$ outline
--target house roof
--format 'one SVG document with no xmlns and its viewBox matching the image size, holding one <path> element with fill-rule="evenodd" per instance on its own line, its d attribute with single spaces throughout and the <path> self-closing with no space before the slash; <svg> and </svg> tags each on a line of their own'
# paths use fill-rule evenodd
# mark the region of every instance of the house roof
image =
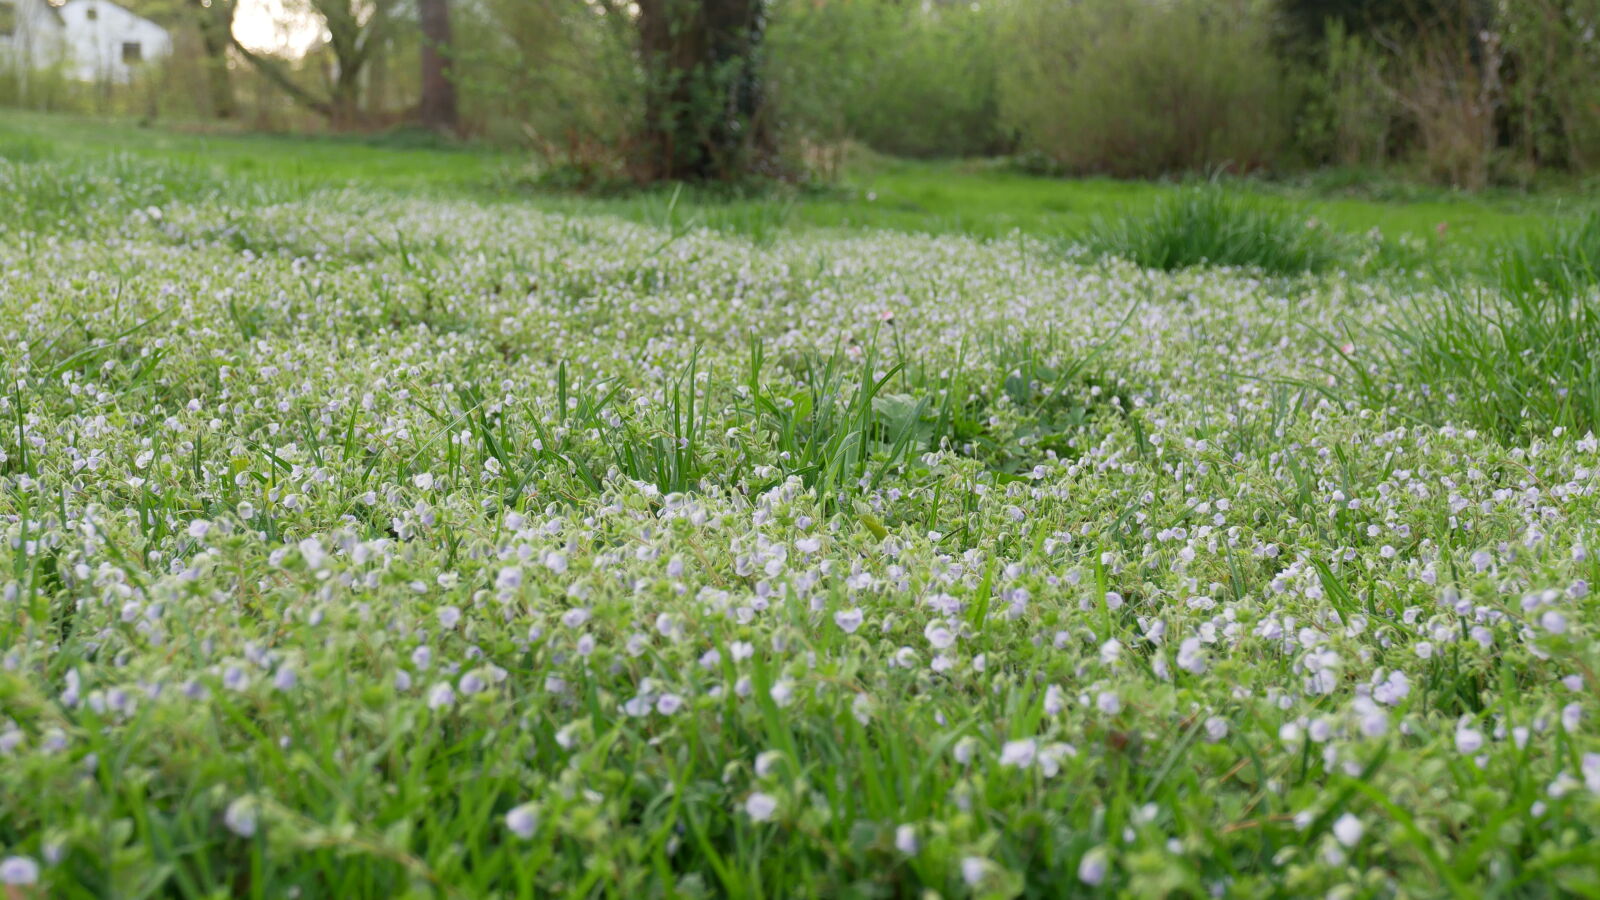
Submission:
<svg viewBox="0 0 1600 900">
<path fill-rule="evenodd" d="M 69 6 L 86 3 L 94 3 L 98 5 L 110 6 L 120 10 L 129 16 L 152 24 L 165 29 L 163 25 L 124 6 L 111 0 L 67 0 L 59 6 L 50 5 L 58 19 L 62 19 L 60 10 Z"/>
</svg>

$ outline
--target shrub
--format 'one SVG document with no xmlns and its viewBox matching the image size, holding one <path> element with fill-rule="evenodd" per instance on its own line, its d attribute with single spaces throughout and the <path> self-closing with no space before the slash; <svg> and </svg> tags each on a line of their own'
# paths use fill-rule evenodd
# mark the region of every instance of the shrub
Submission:
<svg viewBox="0 0 1600 900">
<path fill-rule="evenodd" d="M 546 168 L 572 171 L 587 185 L 625 177 L 642 117 L 642 77 L 633 54 L 634 35 L 610 17 L 598 15 L 586 4 L 564 0 L 489 0 L 481 7 L 465 7 L 457 25 L 458 66 L 464 118 L 497 142 L 528 145 Z"/>
<path fill-rule="evenodd" d="M 1044 154 L 1068 170 L 1134 177 L 1224 168 L 1246 170 L 1271 165 L 1286 142 L 1286 82 L 1270 45 L 1269 15 L 1259 2 L 1229 4 L 1186 0 L 1090 0 L 1066 4 L 1050 0 L 1018 0 L 1007 27 L 1000 85 L 1001 120 L 1017 132 L 1023 150 Z"/>
<path fill-rule="evenodd" d="M 1119 216 L 1098 219 L 1078 237 L 1094 253 L 1121 257 L 1149 269 L 1170 270 L 1202 265 L 1249 267 L 1276 274 L 1296 274 L 1330 268 L 1345 256 L 1345 248 L 1336 235 L 1313 222 L 1280 210 L 1274 210 L 1216 188 L 1190 188 L 1162 199 L 1150 213 L 1140 216 Z"/>
<path fill-rule="evenodd" d="M 1320 65 L 1306 72 L 1307 103 L 1297 138 L 1310 159 L 1335 162 L 1342 166 L 1359 167 L 1380 165 L 1389 159 L 1389 144 L 1395 130 L 1397 110 L 1385 80 L 1393 65 L 1374 43 L 1348 31 L 1338 19 L 1327 24 L 1320 49 Z"/>
<path fill-rule="evenodd" d="M 988 6 L 902 4 L 880 0 L 845 0 L 826 4 L 786 3 L 777 5 L 768 37 L 771 80 L 784 126 L 804 141 L 834 145 L 853 138 L 881 152 L 918 157 L 983 155 L 1003 150 L 1006 142 L 999 125 L 994 15 Z"/>
<path fill-rule="evenodd" d="M 1508 86 L 1509 119 L 1518 131 L 1517 150 L 1531 166 L 1561 165 L 1576 172 L 1593 172 L 1600 168 L 1600 81 L 1593 76 L 1600 64 L 1600 42 L 1595 41 L 1595 23 L 1600 21 L 1600 0 L 1523 0 L 1503 5 L 1505 48 L 1513 59 L 1533 62 L 1520 67 Z"/>
</svg>

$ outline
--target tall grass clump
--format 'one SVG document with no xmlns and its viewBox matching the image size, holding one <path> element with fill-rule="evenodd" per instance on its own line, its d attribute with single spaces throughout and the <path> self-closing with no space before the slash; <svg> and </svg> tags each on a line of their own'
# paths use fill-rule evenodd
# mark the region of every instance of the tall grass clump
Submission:
<svg viewBox="0 0 1600 900">
<path fill-rule="evenodd" d="M 1432 298 L 1412 303 L 1391 335 L 1395 347 L 1390 368 L 1399 383 L 1413 388 L 1399 398 L 1389 391 L 1387 401 L 1426 411 L 1433 420 L 1468 424 L 1491 431 L 1500 438 L 1513 441 L 1560 426 L 1584 434 L 1600 424 L 1600 311 L 1591 295 L 1544 292 L 1503 294 L 1480 288 L 1450 289 Z M 1369 392 L 1382 391 L 1374 382 L 1364 383 Z"/>
<path fill-rule="evenodd" d="M 1361 382 L 1367 391 L 1427 412 L 1434 420 L 1470 423 L 1511 441 L 1561 426 L 1583 434 L 1600 426 L 1600 233 L 1600 214 L 1592 214 L 1512 243 L 1497 261 L 1490 286 L 1455 286 L 1409 303 L 1389 336 L 1394 349 L 1388 367 L 1404 396 L 1369 380 Z"/>
<path fill-rule="evenodd" d="M 1569 297 L 1592 295 L 1600 283 L 1600 211 L 1593 211 L 1579 219 L 1559 223 L 1543 231 L 1521 236 L 1511 242 L 1496 262 L 1496 276 L 1502 291 L 1511 295 L 1524 296 L 1547 294 Z"/>
<path fill-rule="evenodd" d="M 1096 255 L 1120 256 L 1145 268 L 1169 271 L 1202 265 L 1256 268 L 1271 274 L 1290 275 L 1327 270 L 1343 260 L 1346 250 L 1337 236 L 1322 226 L 1281 210 L 1271 209 L 1216 188 L 1191 188 L 1165 197 L 1146 215 L 1099 218 L 1078 237 Z"/>
</svg>

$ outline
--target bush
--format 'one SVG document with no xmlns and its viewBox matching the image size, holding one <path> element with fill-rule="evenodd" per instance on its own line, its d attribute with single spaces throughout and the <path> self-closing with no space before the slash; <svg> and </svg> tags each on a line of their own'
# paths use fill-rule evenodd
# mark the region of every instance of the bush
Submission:
<svg viewBox="0 0 1600 900">
<path fill-rule="evenodd" d="M 1018 0 L 1007 26 L 1000 77 L 1002 121 L 1017 132 L 1023 150 L 1042 153 L 1068 170 L 1137 177 L 1184 171 L 1255 169 L 1273 164 L 1287 141 L 1287 95 L 1282 69 L 1272 52 L 1268 10 L 1256 2 L 1221 3 L 1204 0 L 1085 0 L 1067 4 L 1054 0 Z"/>
<path fill-rule="evenodd" d="M 1576 172 L 1600 171 L 1600 80 L 1593 76 L 1600 67 L 1600 41 L 1595 40 L 1595 24 L 1600 21 L 1600 0 L 1521 0 L 1503 7 L 1506 52 L 1514 59 L 1532 62 L 1521 66 L 1508 87 L 1509 120 L 1518 126 L 1517 150 L 1529 166 L 1561 166 Z"/>
<path fill-rule="evenodd" d="M 1252 267 L 1270 273 L 1288 275 L 1325 270 L 1345 257 L 1345 248 L 1337 236 L 1313 222 L 1282 211 L 1265 208 L 1243 198 L 1209 187 L 1189 189 L 1162 199 L 1151 213 L 1141 216 L 1119 216 L 1099 219 L 1078 237 L 1094 253 L 1121 257 L 1148 269 L 1172 270 L 1201 265 Z"/>
<path fill-rule="evenodd" d="M 1297 137 L 1306 156 L 1313 161 L 1330 161 L 1346 167 L 1364 167 L 1380 165 L 1389 160 L 1390 142 L 1396 127 L 1397 111 L 1386 81 L 1392 65 L 1386 55 L 1373 43 L 1349 32 L 1339 20 L 1332 20 L 1324 30 L 1320 52 L 1321 65 L 1305 72 L 1306 101 L 1304 114 Z"/>
<path fill-rule="evenodd" d="M 480 6 L 463 6 L 457 18 L 457 68 L 464 119 L 494 142 L 530 146 L 544 167 L 579 173 L 583 181 L 605 182 L 625 178 L 642 118 L 642 75 L 635 59 L 633 30 L 579 0 L 487 0 Z"/>
<path fill-rule="evenodd" d="M 991 154 L 1006 148 L 999 122 L 994 15 L 989 6 L 920 5 L 874 0 L 843 0 L 824 4 L 778 3 L 768 37 L 771 83 L 785 127 L 801 141 L 833 145 L 856 139 L 881 152 L 914 157 L 953 157 Z"/>
</svg>

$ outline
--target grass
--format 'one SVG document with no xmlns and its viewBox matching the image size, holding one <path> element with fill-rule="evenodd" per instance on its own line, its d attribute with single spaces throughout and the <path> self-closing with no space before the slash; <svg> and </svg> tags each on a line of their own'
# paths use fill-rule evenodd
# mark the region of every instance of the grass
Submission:
<svg viewBox="0 0 1600 900">
<path fill-rule="evenodd" d="M 1554 223 L 1546 228 L 1528 233 L 1508 242 L 1497 262 L 1498 286 L 1504 295 L 1522 298 L 1549 296 L 1568 302 L 1583 299 L 1600 288 L 1600 213 L 1591 213 L 1578 219 Z"/>
<path fill-rule="evenodd" d="M 1494 261 L 1488 285 L 1450 282 L 1435 291 L 1403 300 L 1393 322 L 1382 329 L 1387 341 L 1377 345 L 1382 358 L 1378 374 L 1363 372 L 1356 360 L 1348 383 L 1361 390 L 1369 403 L 1396 402 L 1435 421 L 1462 420 L 1513 442 L 1558 428 L 1586 434 L 1600 427 L 1600 268 L 1600 218 L 1592 215 L 1508 242 Z"/>
<path fill-rule="evenodd" d="M 1101 218 L 1078 237 L 1094 253 L 1118 256 L 1144 268 L 1168 271 L 1203 265 L 1253 268 L 1278 275 L 1294 275 L 1327 270 L 1353 256 L 1340 239 L 1303 217 L 1260 206 L 1258 202 L 1213 187 L 1192 189 L 1163 198 L 1148 215 Z"/>
<path fill-rule="evenodd" d="M 903 209 L 870 228 L 812 227 L 806 216 L 881 214 L 836 196 L 712 204 L 670 192 L 605 202 L 494 193 L 503 160 L 482 152 L 245 137 L 175 136 L 164 150 L 71 122 L 24 117 L 1 124 L 0 321 L 0 531 L 0 879 L 9 897 L 544 897 L 1571 896 L 1594 892 L 1600 822 L 1597 446 L 1546 403 L 1537 379 L 1580 362 L 1591 327 L 1582 294 L 1449 293 L 1382 267 L 1340 264 L 1297 278 L 1266 278 L 1300 214 L 1220 244 L 1253 269 L 1153 268 L 1056 252 L 1073 212 L 1009 234 L 1022 187 L 962 212 L 971 235 Z M 852 176 L 974 194 L 1006 173 L 917 166 Z M 1503 379 L 1447 403 L 1440 382 L 1463 365 L 1432 352 L 1499 362 Z M 1167 187 L 1054 184 L 1051 190 L 1176 196 Z M 1197 247 L 1214 237 L 1189 227 L 1173 243 Z"/>
<path fill-rule="evenodd" d="M 12 111 L 0 125 L 0 152 L 101 159 L 110 153 L 162 165 L 180 165 L 188 178 L 200 173 L 215 181 L 244 176 L 256 189 L 272 184 L 297 192 L 352 184 L 533 203 L 555 211 L 610 214 L 668 229 L 702 227 L 761 240 L 796 228 L 844 230 L 865 228 L 997 238 L 1017 231 L 1045 238 L 1074 234 L 1101 220 L 1151 214 L 1165 198 L 1186 193 L 1190 185 L 1040 177 L 992 163 L 902 161 L 857 154 L 838 184 L 821 190 L 742 197 L 663 188 L 615 198 L 576 198 L 526 189 L 526 158 L 484 148 L 418 145 L 405 138 L 298 137 L 171 130 Z M 1257 208 L 1280 215 L 1308 216 L 1336 231 L 1359 236 L 1378 229 L 1388 246 L 1415 245 L 1398 262 L 1409 265 L 1420 252 L 1436 267 L 1475 272 L 1506 241 L 1542 231 L 1550 219 L 1575 219 L 1594 206 L 1579 192 L 1522 193 L 1504 190 L 1477 196 L 1405 185 L 1377 192 L 1360 188 L 1382 180 L 1366 172 L 1354 182 L 1325 178 L 1273 183 L 1251 179 L 1225 179 L 1231 196 L 1249 196 Z"/>
</svg>

